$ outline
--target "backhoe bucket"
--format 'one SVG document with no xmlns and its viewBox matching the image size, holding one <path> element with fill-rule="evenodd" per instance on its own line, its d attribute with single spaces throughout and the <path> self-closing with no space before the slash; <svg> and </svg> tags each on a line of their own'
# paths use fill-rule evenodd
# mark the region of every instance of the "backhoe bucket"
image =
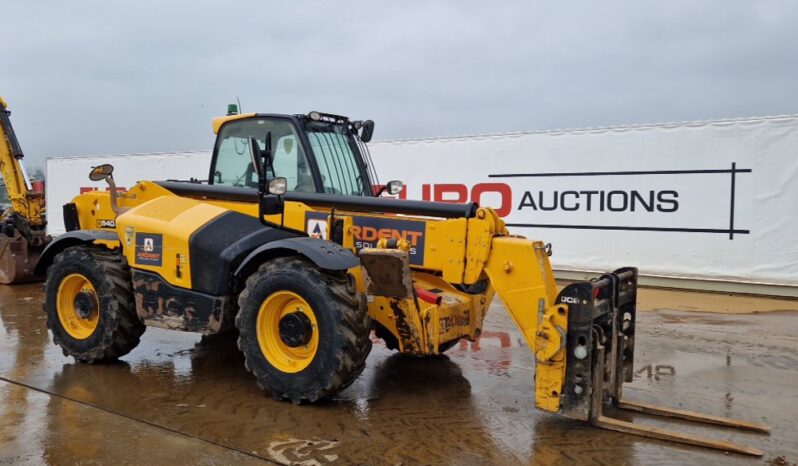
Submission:
<svg viewBox="0 0 798 466">
<path fill-rule="evenodd" d="M 591 422 L 598 427 L 653 438 L 750 455 L 761 456 L 761 450 L 725 441 L 715 440 L 612 418 L 604 415 L 604 407 L 609 404 L 617 409 L 631 411 L 759 432 L 769 432 L 768 427 L 760 424 L 625 400 L 622 395 L 622 384 L 633 380 L 634 341 L 636 314 L 637 272 L 636 268 L 623 268 L 592 281 L 573 283 L 564 288 L 558 296 L 557 302 L 569 304 L 565 385 L 562 392 L 560 413 L 568 417 Z"/>
<path fill-rule="evenodd" d="M 39 281 L 43 280 L 43 277 L 34 275 L 34 270 L 44 246 L 30 246 L 28 242 L 19 232 L 15 232 L 15 236 L 10 237 L 0 233 L 0 284 L 7 285 Z"/>
</svg>

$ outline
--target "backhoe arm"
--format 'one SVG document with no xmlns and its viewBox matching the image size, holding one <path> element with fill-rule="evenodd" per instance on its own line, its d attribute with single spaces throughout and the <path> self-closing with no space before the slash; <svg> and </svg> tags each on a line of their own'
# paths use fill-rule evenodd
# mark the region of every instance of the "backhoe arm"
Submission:
<svg viewBox="0 0 798 466">
<path fill-rule="evenodd" d="M 30 184 L 21 161 L 24 156 L 10 121 L 7 103 L 0 96 L 0 170 L 12 206 L 12 210 L 27 220 L 31 226 L 38 226 L 43 224 L 43 211 L 41 194 L 32 192 Z"/>
<path fill-rule="evenodd" d="M 11 205 L 0 217 L 0 284 L 20 283 L 40 279 L 33 273 L 42 249 L 49 243 L 51 238 L 46 234 L 46 224 L 44 212 L 44 194 L 32 190 L 21 161 L 24 156 L 10 121 L 7 103 L 0 96 L 0 171 Z"/>
</svg>

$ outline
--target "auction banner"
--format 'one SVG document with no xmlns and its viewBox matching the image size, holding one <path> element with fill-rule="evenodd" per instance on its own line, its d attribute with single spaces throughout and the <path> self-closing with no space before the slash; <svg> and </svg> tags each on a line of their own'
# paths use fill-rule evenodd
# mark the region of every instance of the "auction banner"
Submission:
<svg viewBox="0 0 798 466">
<path fill-rule="evenodd" d="M 402 198 L 457 202 L 474 201 L 494 208 L 513 233 L 553 244 L 552 265 L 559 270 L 608 271 L 623 266 L 637 266 L 643 275 L 789 285 L 798 285 L 798 116 L 672 124 L 380 142 L 369 145 L 381 183 L 397 178 L 407 183 Z"/>
</svg>

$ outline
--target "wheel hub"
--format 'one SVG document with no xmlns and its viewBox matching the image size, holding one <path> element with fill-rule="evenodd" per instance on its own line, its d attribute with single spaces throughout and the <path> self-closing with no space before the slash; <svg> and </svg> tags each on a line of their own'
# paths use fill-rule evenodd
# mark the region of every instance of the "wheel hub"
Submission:
<svg viewBox="0 0 798 466">
<path fill-rule="evenodd" d="M 97 300 L 94 294 L 88 291 L 81 291 L 75 296 L 74 305 L 76 313 L 80 319 L 89 319 L 97 310 Z"/>
<path fill-rule="evenodd" d="M 279 332 L 280 338 L 285 345 L 291 348 L 307 345 L 310 342 L 313 332 L 312 324 L 309 318 L 302 312 L 297 311 L 283 316 L 279 322 Z"/>
</svg>

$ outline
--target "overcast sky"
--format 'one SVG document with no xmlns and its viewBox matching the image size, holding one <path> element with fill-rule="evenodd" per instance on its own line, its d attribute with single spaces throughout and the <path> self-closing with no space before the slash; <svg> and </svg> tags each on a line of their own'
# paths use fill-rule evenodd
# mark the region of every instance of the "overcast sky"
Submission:
<svg viewBox="0 0 798 466">
<path fill-rule="evenodd" d="M 209 119 L 225 112 L 227 104 L 240 97 L 244 111 L 296 113 L 318 110 L 377 121 L 374 140 L 798 113 L 798 1 L 524 1 L 378 2 L 226 1 L 3 1 L 0 11 L 0 94 L 9 102 L 15 127 L 30 165 L 41 165 L 48 156 L 210 149 L 213 139 Z"/>
</svg>

